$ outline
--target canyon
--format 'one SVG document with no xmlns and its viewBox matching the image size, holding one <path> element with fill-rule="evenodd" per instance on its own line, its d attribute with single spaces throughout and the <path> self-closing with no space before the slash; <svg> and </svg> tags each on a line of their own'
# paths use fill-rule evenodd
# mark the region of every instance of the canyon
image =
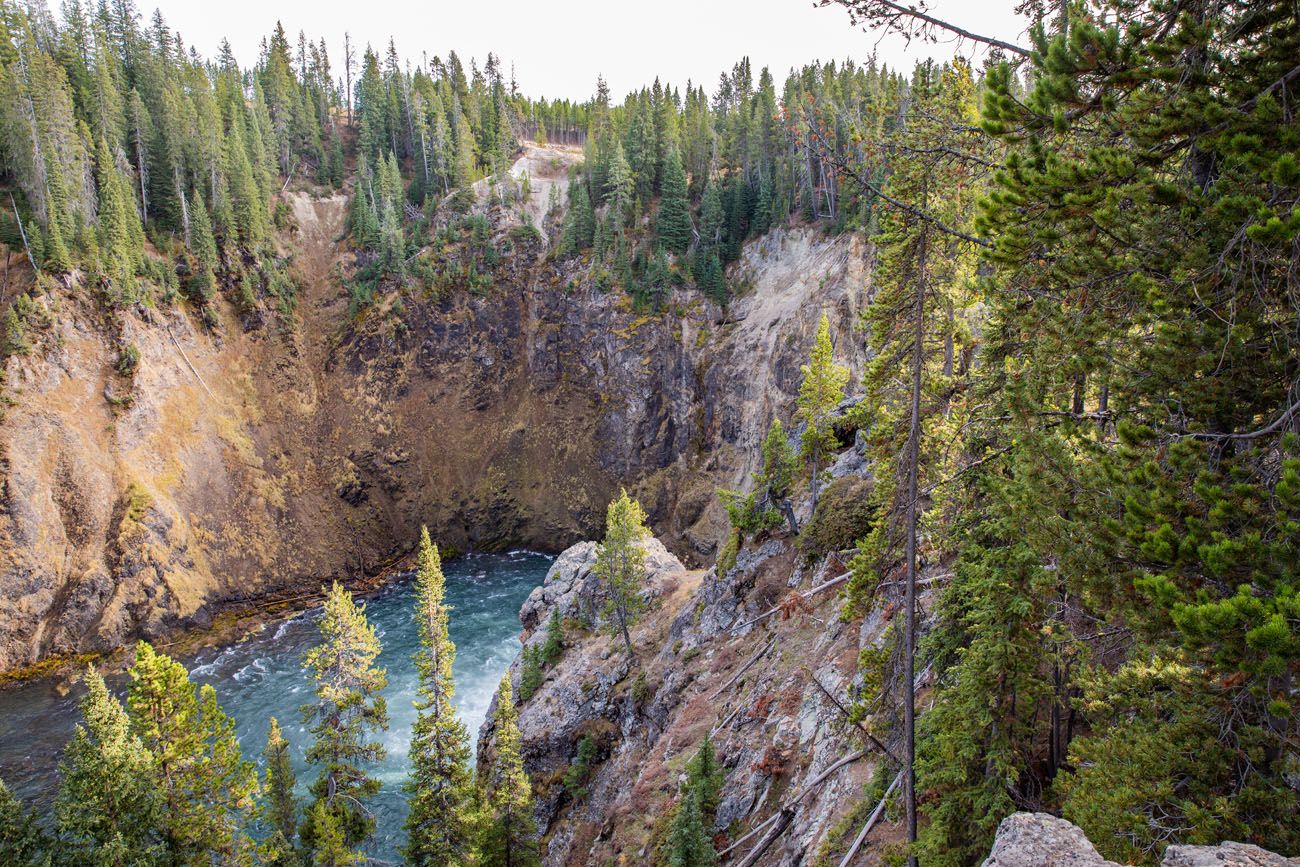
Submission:
<svg viewBox="0 0 1300 867">
<path fill-rule="evenodd" d="M 684 561 L 699 566 L 711 557 L 727 526 L 715 489 L 741 486 L 757 464 L 759 443 L 772 416 L 789 411 L 818 318 L 829 315 L 843 362 L 858 374 L 865 360 L 851 334 L 868 293 L 867 250 L 862 239 L 797 226 L 775 230 L 747 245 L 730 278 L 742 291 L 725 310 L 691 291 L 678 288 L 656 314 L 635 310 L 626 296 L 595 287 L 585 262 L 548 260 L 541 237 L 518 232 L 519 215 L 490 206 L 481 184 L 474 209 L 489 216 L 503 256 L 491 291 L 381 297 L 360 313 L 350 309 L 346 283 L 353 261 L 341 243 L 347 198 L 288 191 L 292 217 L 276 241 L 300 288 L 292 311 L 242 310 L 222 302 L 217 326 L 208 329 L 180 303 L 133 307 L 109 317 L 74 282 L 38 300 L 50 313 L 29 354 L 8 358 L 5 413 L 0 424 L 0 583 L 10 604 L 0 614 L 0 671 L 19 671 L 48 659 L 108 651 L 138 637 L 154 639 L 208 626 L 225 607 L 310 594 L 331 578 L 355 579 L 380 573 L 408 553 L 422 522 L 450 549 L 491 551 L 518 546 L 553 552 L 598 533 L 606 501 L 625 485 L 645 503 L 655 529 Z M 515 168 L 529 171 L 534 201 L 565 181 L 575 150 L 529 144 Z M 128 351 L 139 355 L 127 374 L 119 363 Z"/>
</svg>

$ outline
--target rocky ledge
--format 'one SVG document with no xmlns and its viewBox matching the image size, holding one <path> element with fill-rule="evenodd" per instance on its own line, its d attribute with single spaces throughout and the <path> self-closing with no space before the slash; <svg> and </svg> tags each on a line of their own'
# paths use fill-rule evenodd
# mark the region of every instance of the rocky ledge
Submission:
<svg viewBox="0 0 1300 867">
<path fill-rule="evenodd" d="M 1103 858 L 1079 827 L 1063 819 L 1044 813 L 1021 812 L 1012 815 L 1001 821 L 992 850 L 983 867 L 1121 867 L 1116 863 Z M 1166 848 L 1161 867 L 1300 867 L 1300 859 L 1284 857 L 1252 845 L 1232 842 L 1211 846 L 1177 845 Z"/>
</svg>

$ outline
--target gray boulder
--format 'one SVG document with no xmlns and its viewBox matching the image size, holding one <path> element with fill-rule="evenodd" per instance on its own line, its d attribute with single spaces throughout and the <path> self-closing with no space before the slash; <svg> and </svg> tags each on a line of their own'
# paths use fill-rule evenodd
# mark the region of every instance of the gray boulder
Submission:
<svg viewBox="0 0 1300 867">
<path fill-rule="evenodd" d="M 1120 867 L 1102 858 L 1080 828 L 1065 820 L 1043 813 L 1020 812 L 1007 817 L 1000 823 L 991 853 L 984 863 L 984 867 Z M 1253 845 L 1234 842 L 1225 842 L 1214 846 L 1173 845 L 1167 848 L 1161 867 L 1300 867 L 1300 859 L 1286 858 Z"/>
</svg>

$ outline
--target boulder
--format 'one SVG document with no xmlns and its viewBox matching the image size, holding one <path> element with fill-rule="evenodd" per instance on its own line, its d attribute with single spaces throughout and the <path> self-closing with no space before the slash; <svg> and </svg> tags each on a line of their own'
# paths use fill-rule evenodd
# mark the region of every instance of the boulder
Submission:
<svg viewBox="0 0 1300 867">
<path fill-rule="evenodd" d="M 1300 858 L 1286 858 L 1254 845 L 1228 841 L 1215 846 L 1176 845 L 1167 847 L 1161 867 L 1300 867 Z"/>
<path fill-rule="evenodd" d="M 1080 828 L 1067 821 L 1045 813 L 1020 812 L 1007 817 L 1000 823 L 991 853 L 983 863 L 983 867 L 1082 867 L 1120 867 L 1101 856 Z"/>
<path fill-rule="evenodd" d="M 1112 862 L 1103 859 L 1080 828 L 1067 821 L 1045 813 L 1020 812 L 1009 816 L 1000 823 L 991 853 L 984 862 L 984 867 L 1119 867 Z M 1253 845 L 1234 842 L 1225 842 L 1212 846 L 1173 845 L 1166 849 L 1161 867 L 1300 867 L 1300 859 L 1283 857 Z"/>
</svg>

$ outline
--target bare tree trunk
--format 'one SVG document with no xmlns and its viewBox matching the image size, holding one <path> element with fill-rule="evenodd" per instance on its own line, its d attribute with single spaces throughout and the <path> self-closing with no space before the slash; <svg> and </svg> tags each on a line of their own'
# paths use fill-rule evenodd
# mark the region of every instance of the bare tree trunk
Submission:
<svg viewBox="0 0 1300 867">
<path fill-rule="evenodd" d="M 176 191 L 180 204 L 181 210 L 184 241 L 188 249 L 191 241 L 190 230 L 190 218 L 188 202 L 184 192 L 182 175 L 181 170 L 179 165 L 174 165 L 174 178 Z"/>
<path fill-rule="evenodd" d="M 921 413 L 924 322 L 928 242 L 928 226 L 925 226 L 920 240 L 918 276 L 914 312 L 914 325 L 912 355 L 912 382 L 909 436 L 907 446 L 907 509 L 905 625 L 904 671 L 906 698 L 904 710 L 905 744 L 904 791 L 908 840 L 911 847 L 908 860 L 910 867 L 917 865 L 914 847 L 917 836 L 915 749 L 915 674 L 917 553 L 918 519 L 918 470 L 921 429 Z"/>
<path fill-rule="evenodd" d="M 798 535 L 799 529 L 795 515 L 791 504 L 788 498 L 778 498 L 776 503 L 779 510 L 786 519 L 791 535 Z"/>
<path fill-rule="evenodd" d="M 34 272 L 39 271 L 33 256 L 21 218 L 17 209 L 13 195 L 10 192 L 9 196 L 11 204 L 24 246 L 25 251 Z M 6 258 L 6 284 L 7 282 L 7 256 Z"/>
<path fill-rule="evenodd" d="M 148 207 L 147 190 L 148 174 L 140 128 L 139 118 L 136 118 L 135 145 L 140 186 L 140 207 L 142 224 L 148 222 Z"/>
<path fill-rule="evenodd" d="M 348 123 L 350 128 L 353 124 L 352 103 L 353 105 L 351 75 L 352 77 L 353 59 L 349 33 L 345 32 L 345 63 L 346 91 L 344 98 L 346 103 Z"/>
<path fill-rule="evenodd" d="M 812 512 L 815 512 L 818 503 L 820 482 L 819 475 L 820 472 L 819 461 L 820 444 L 814 442 L 812 450 L 811 461 L 812 462 L 810 483 L 811 503 Z"/>
<path fill-rule="evenodd" d="M 619 614 L 620 626 L 625 643 L 629 659 L 635 659 L 635 655 L 630 637 L 627 621 L 626 611 L 624 607 L 620 605 L 618 610 Z"/>
</svg>

